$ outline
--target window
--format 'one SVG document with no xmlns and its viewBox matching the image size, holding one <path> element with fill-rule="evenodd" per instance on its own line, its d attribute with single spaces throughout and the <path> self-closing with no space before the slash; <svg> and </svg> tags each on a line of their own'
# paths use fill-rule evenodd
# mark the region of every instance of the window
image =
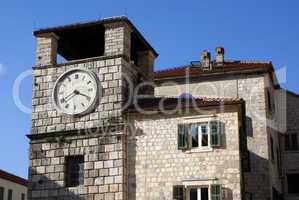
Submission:
<svg viewBox="0 0 299 200">
<path fill-rule="evenodd" d="M 7 198 L 8 200 L 12 200 L 12 195 L 13 191 L 10 189 L 8 190 L 8 194 Z"/>
<path fill-rule="evenodd" d="M 4 200 L 4 188 L 2 187 L 0 187 L 0 200 Z"/>
<path fill-rule="evenodd" d="M 288 151 L 294 151 L 299 150 L 298 147 L 298 138 L 296 133 L 292 133 L 294 134 L 289 134 L 285 135 L 285 150 Z"/>
<path fill-rule="evenodd" d="M 273 186 L 272 188 L 272 199 L 275 200 L 279 200 L 279 193 Z"/>
<path fill-rule="evenodd" d="M 173 200 L 221 200 L 222 198 L 222 190 L 221 185 L 216 184 L 212 184 L 212 185 L 186 188 L 182 185 L 177 185 L 173 187 Z"/>
<path fill-rule="evenodd" d="M 202 187 L 200 188 L 191 188 L 189 194 L 189 200 L 209 200 L 209 191 L 208 187 Z"/>
<path fill-rule="evenodd" d="M 25 194 L 23 192 L 21 195 L 21 200 L 25 200 Z"/>
<path fill-rule="evenodd" d="M 271 90 L 269 89 L 267 89 L 267 103 L 268 111 L 271 113 L 275 111 L 275 107 L 274 98 L 272 94 L 271 95 Z"/>
<path fill-rule="evenodd" d="M 271 152 L 271 160 L 274 161 L 274 144 L 273 139 L 271 136 L 270 138 Z"/>
<path fill-rule="evenodd" d="M 289 174 L 287 175 L 288 189 L 288 193 L 291 194 L 299 194 L 299 189 L 298 184 L 299 186 L 299 174 Z"/>
<path fill-rule="evenodd" d="M 209 140 L 208 127 L 208 123 L 193 123 L 195 124 L 190 124 L 191 128 L 191 129 L 192 147 L 205 147 L 209 146 Z"/>
<path fill-rule="evenodd" d="M 196 123 L 180 124 L 178 126 L 178 149 L 199 148 L 203 148 L 213 146 L 220 146 L 221 141 L 220 122 L 216 121 L 212 121 L 210 122 L 200 122 Z"/>
<path fill-rule="evenodd" d="M 66 187 L 74 187 L 85 184 L 84 183 L 84 156 L 69 156 L 71 157 L 66 157 L 66 177 L 65 184 L 66 182 Z"/>
</svg>

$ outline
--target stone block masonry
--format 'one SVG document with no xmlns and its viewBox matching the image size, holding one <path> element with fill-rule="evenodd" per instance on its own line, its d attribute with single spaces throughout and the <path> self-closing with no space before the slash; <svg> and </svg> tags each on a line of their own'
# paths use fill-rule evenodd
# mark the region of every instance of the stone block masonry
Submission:
<svg viewBox="0 0 299 200">
<path fill-rule="evenodd" d="M 154 199 L 163 199 L 172 200 L 173 188 L 174 185 L 182 185 L 184 181 L 191 180 L 206 180 L 212 178 L 216 178 L 218 183 L 223 185 L 223 189 L 227 195 L 224 200 L 228 199 L 241 200 L 241 162 L 240 158 L 238 113 L 234 112 L 216 114 L 218 119 L 225 124 L 225 136 L 222 137 L 224 146 L 204 152 L 195 152 L 178 150 L 177 132 L 178 124 L 183 123 L 185 118 L 182 116 L 165 116 L 159 115 L 149 116 L 133 115 L 130 117 L 132 125 L 137 130 L 141 130 L 136 134 L 132 134 L 128 139 L 128 190 L 129 200 Z M 192 118 L 203 117 L 198 115 L 192 115 Z"/>
<path fill-rule="evenodd" d="M 107 200 L 107 199 L 120 200 L 124 198 L 126 187 L 125 189 L 126 178 L 125 174 L 126 168 L 124 160 L 126 156 L 126 146 L 125 144 L 126 138 L 121 132 L 117 132 L 112 135 L 103 136 L 99 135 L 90 137 L 82 136 L 75 136 L 66 138 L 70 143 L 61 144 L 48 142 L 45 140 L 36 140 L 30 143 L 30 167 L 29 174 L 30 182 L 28 198 L 33 200 L 38 199 L 48 200 L 53 199 L 66 200 L 70 199 Z M 77 156 L 84 155 L 84 185 L 70 188 L 65 187 L 65 167 L 66 157 L 71 156 Z"/>
</svg>

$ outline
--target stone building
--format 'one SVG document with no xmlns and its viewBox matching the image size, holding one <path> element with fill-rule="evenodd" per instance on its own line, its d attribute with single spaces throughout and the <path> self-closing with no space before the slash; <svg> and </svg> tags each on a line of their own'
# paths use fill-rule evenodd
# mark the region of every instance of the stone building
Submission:
<svg viewBox="0 0 299 200">
<path fill-rule="evenodd" d="M 199 60 L 184 66 L 154 72 L 154 62 L 158 54 L 129 20 L 125 17 L 115 17 L 96 21 L 36 30 L 34 34 L 37 39 L 36 63 L 33 69 L 32 128 L 28 136 L 30 140 L 29 200 L 77 199 L 100 200 L 152 200 L 165 199 L 188 200 L 232 200 L 298 199 L 299 168 L 298 137 L 298 95 L 280 88 L 271 62 L 253 61 L 234 61 L 225 59 L 223 47 L 216 48 L 216 58 L 212 59 L 209 51 L 202 51 Z M 58 54 L 61 61 L 57 62 Z"/>
<path fill-rule="evenodd" d="M 3 200 L 27 200 L 27 191 L 28 181 L 25 179 L 10 173 L 3 170 L 0 170 L 0 199 Z"/>
</svg>

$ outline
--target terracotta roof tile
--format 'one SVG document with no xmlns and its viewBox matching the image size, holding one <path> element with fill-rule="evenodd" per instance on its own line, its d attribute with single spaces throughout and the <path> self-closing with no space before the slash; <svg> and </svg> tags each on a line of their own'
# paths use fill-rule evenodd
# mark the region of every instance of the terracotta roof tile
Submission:
<svg viewBox="0 0 299 200">
<path fill-rule="evenodd" d="M 3 170 L 0 170 L 0 178 L 5 179 L 5 180 L 13 182 L 27 187 L 28 183 L 29 182 L 25 179 L 12 174 L 7 172 Z"/>
<path fill-rule="evenodd" d="M 197 107 L 214 106 L 229 105 L 236 104 L 240 104 L 244 103 L 244 100 L 239 98 L 209 98 L 205 97 L 201 98 L 190 98 L 168 97 L 149 97 L 147 98 L 140 98 L 135 101 L 130 107 L 129 105 L 128 111 L 138 111 L 138 107 L 139 108 L 146 110 L 157 109 L 162 106 L 165 109 L 169 109 L 176 108 L 183 109 L 188 107 L 199 106 Z"/>
<path fill-rule="evenodd" d="M 214 63 L 211 69 L 204 69 L 199 65 L 189 65 L 161 70 L 156 71 L 154 75 L 155 79 L 171 78 L 189 76 L 187 75 L 193 76 L 210 75 L 217 74 L 232 73 L 250 71 L 264 71 L 273 70 L 273 66 L 271 62 L 257 61 L 226 61 L 221 65 L 215 65 Z"/>
</svg>

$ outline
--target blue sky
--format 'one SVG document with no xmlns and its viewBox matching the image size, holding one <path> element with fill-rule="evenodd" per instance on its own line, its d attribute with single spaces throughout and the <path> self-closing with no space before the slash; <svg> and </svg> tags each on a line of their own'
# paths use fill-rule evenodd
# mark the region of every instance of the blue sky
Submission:
<svg viewBox="0 0 299 200">
<path fill-rule="evenodd" d="M 291 90 L 299 92 L 297 75 L 299 71 L 298 47 L 299 41 L 299 22 L 298 1 L 272 0 L 252 0 L 248 1 L 236 0 L 153 0 L 149 1 L 141 0 L 96 0 L 76 1 L 60 0 L 42 1 L 0 0 L 0 76 L 1 108 L 0 117 L 1 121 L 0 158 L 0 168 L 27 178 L 28 154 L 28 139 L 24 136 L 30 132 L 30 115 L 20 111 L 13 101 L 12 90 L 15 79 L 23 72 L 29 69 L 34 65 L 35 53 L 35 40 L 31 32 L 37 28 L 53 26 L 81 21 L 93 20 L 105 17 L 124 15 L 128 16 L 141 32 L 159 53 L 160 55 L 156 63 L 156 69 L 159 69 L 186 64 L 193 60 L 198 60 L 200 52 L 204 49 L 211 50 L 214 57 L 214 47 L 221 45 L 226 49 L 226 59 L 272 60 L 276 68 L 287 67 L 287 81 L 281 85 Z M 31 81 L 30 76 L 21 83 L 21 99 L 25 105 L 30 106 L 31 102 Z"/>
</svg>

